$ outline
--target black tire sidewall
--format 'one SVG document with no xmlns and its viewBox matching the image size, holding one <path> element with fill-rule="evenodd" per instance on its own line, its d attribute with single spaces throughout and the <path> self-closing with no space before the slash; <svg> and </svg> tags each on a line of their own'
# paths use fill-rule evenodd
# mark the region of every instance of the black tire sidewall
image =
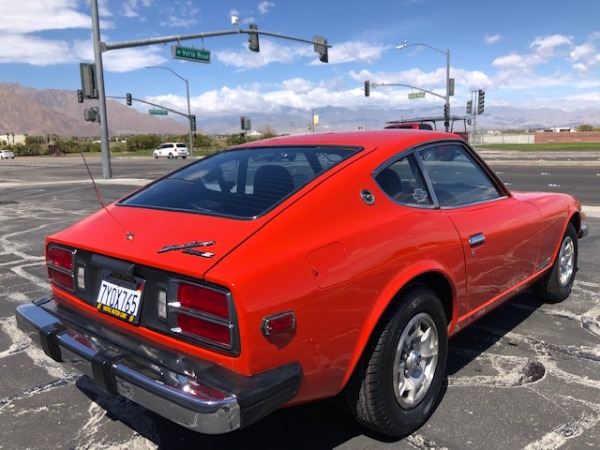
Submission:
<svg viewBox="0 0 600 450">
<path fill-rule="evenodd" d="M 412 287 L 402 296 L 402 300 L 390 312 L 390 318 L 381 335 L 379 342 L 381 346 L 381 357 L 379 363 L 379 372 L 382 377 L 377 401 L 382 402 L 389 418 L 389 426 L 393 429 L 383 431 L 386 435 L 403 436 L 413 432 L 425 423 L 434 410 L 438 402 L 438 396 L 444 380 L 447 360 L 448 345 L 447 332 L 447 324 L 444 311 L 438 298 L 432 290 L 425 286 L 420 285 Z M 397 401 L 395 395 L 393 369 L 397 346 L 403 331 L 410 320 L 420 313 L 427 313 L 432 319 L 437 329 L 438 335 L 438 359 L 432 382 L 426 395 L 415 407 L 408 409 L 403 408 Z"/>
<path fill-rule="evenodd" d="M 569 224 L 560 242 L 560 245 L 552 268 L 541 281 L 538 287 L 538 292 L 547 303 L 558 303 L 565 299 L 570 295 L 574 282 L 577 270 L 578 256 L 578 244 L 576 231 L 573 225 Z M 567 237 L 573 241 L 574 251 L 573 272 L 569 281 L 565 286 L 561 286 L 559 279 L 560 275 L 560 253 Z"/>
</svg>

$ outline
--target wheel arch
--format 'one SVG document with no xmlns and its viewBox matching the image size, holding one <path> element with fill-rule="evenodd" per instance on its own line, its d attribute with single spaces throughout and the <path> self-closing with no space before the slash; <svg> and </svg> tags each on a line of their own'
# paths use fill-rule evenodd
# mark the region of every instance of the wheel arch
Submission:
<svg viewBox="0 0 600 450">
<path fill-rule="evenodd" d="M 582 222 L 583 222 L 580 212 L 575 212 L 571 217 L 565 227 L 565 230 L 569 223 L 573 225 L 578 235 L 581 233 Z"/>
<path fill-rule="evenodd" d="M 432 290 L 440 300 L 445 313 L 447 324 L 447 332 L 453 328 L 457 318 L 457 291 L 455 283 L 449 274 L 439 268 L 431 268 L 405 278 L 402 283 L 397 284 L 395 288 L 385 290 L 366 321 L 349 363 L 348 369 L 343 379 L 341 388 L 346 386 L 357 366 L 374 334 L 384 321 L 388 311 L 401 299 L 402 293 L 410 287 L 416 284 L 424 285 Z"/>
</svg>

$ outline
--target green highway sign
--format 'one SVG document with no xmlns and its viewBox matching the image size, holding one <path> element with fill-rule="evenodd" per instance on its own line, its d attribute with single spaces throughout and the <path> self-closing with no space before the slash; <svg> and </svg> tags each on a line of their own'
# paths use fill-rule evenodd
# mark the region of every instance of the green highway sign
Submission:
<svg viewBox="0 0 600 450">
<path fill-rule="evenodd" d="M 163 109 L 150 109 L 149 112 L 149 114 L 154 115 L 168 115 L 168 111 Z"/>
<path fill-rule="evenodd" d="M 425 92 L 422 91 L 420 92 L 409 93 L 408 96 L 409 99 L 424 98 L 425 96 Z"/>
<path fill-rule="evenodd" d="M 198 49 L 173 45 L 172 48 L 172 54 L 173 58 L 186 60 L 195 62 L 210 63 L 210 51 L 202 49 Z"/>
</svg>

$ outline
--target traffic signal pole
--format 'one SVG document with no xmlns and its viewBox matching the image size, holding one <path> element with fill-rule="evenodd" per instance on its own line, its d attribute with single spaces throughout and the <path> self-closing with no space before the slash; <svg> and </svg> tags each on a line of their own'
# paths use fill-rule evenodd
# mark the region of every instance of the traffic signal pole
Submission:
<svg viewBox="0 0 600 450">
<path fill-rule="evenodd" d="M 93 33 L 94 53 L 96 69 L 96 85 L 98 92 L 98 110 L 100 121 L 101 161 L 102 159 L 102 175 L 103 179 L 112 179 L 112 170 L 110 156 L 108 127 L 106 101 L 103 72 L 102 53 L 99 21 L 98 0 L 91 0 L 92 25 Z"/>
<path fill-rule="evenodd" d="M 324 37 L 314 35 L 313 41 L 259 30 L 254 26 L 247 30 L 240 29 L 163 37 L 152 38 L 141 40 L 120 42 L 109 44 L 101 41 L 98 8 L 98 0 L 90 0 L 91 5 L 94 52 L 97 74 L 97 83 L 99 107 L 100 129 L 103 173 L 103 179 L 112 178 L 112 172 L 110 159 L 105 89 L 103 76 L 102 53 L 107 51 L 142 46 L 172 42 L 179 42 L 183 40 L 198 39 L 238 34 L 248 34 L 252 39 L 252 43 L 259 35 L 263 35 L 300 42 L 313 44 L 315 52 L 319 54 L 320 61 L 328 63 L 328 50 L 331 46 Z M 258 50 L 258 41 L 256 45 Z"/>
</svg>

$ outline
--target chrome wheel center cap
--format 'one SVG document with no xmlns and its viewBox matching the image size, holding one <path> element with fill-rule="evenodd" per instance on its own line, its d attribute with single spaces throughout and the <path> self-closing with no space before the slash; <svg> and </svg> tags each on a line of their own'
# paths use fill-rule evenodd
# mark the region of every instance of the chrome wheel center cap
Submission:
<svg viewBox="0 0 600 450">
<path fill-rule="evenodd" d="M 417 351 L 411 351 L 411 352 L 408 356 L 406 363 L 408 369 L 414 369 L 420 366 L 422 359 L 422 358 L 421 354 Z"/>
</svg>

